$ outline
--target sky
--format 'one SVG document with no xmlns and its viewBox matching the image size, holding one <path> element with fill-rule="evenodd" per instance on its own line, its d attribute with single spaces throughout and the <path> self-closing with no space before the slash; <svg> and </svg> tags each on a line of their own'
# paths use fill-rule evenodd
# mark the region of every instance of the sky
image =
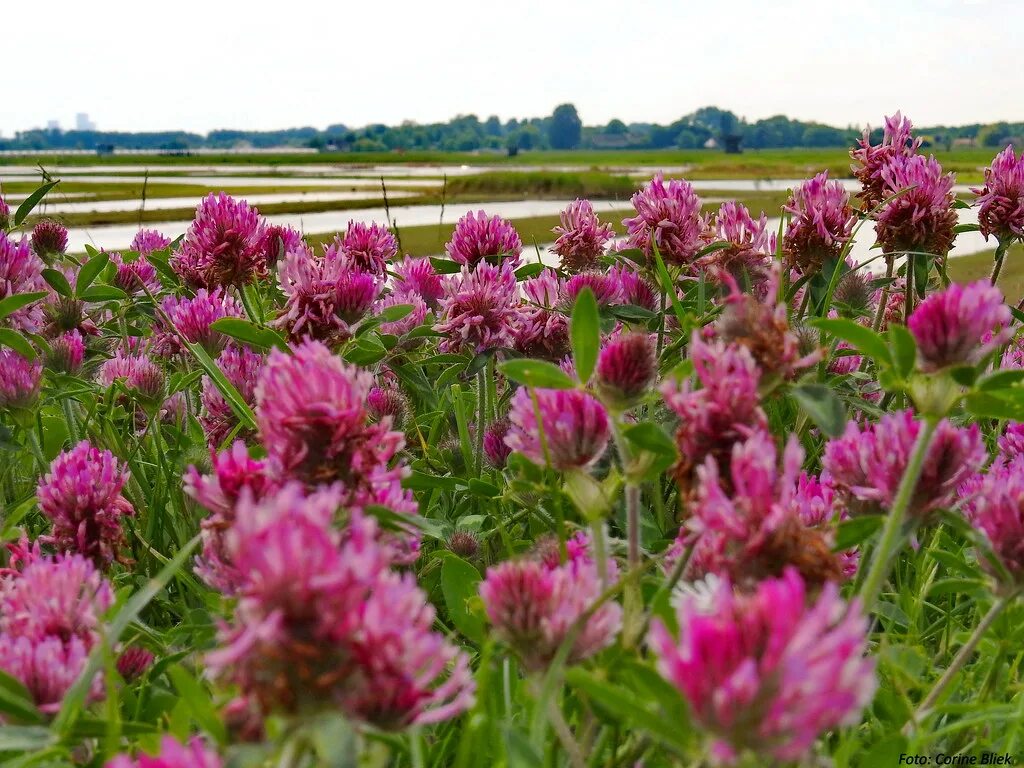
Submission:
<svg viewBox="0 0 1024 768">
<path fill-rule="evenodd" d="M 1021 0 L 626 0 L 358 0 L 289 0 L 285 2 L 93 0 L 50 0 L 44 3 L 5 3 L 1 44 L 6 74 L 0 105 L 0 134 L 46 125 L 51 119 L 71 128 L 76 112 L 87 112 L 100 130 L 189 130 L 203 133 L 216 128 L 274 129 L 299 126 L 444 121 L 459 113 L 508 118 L 548 115 L 559 103 L 573 102 L 586 125 L 612 120 L 668 123 L 704 105 L 718 105 L 750 120 L 778 114 L 840 126 L 879 125 L 883 116 L 900 109 L 920 125 L 1024 120 L 1024 71 L 1020 33 L 1024 12 Z"/>
</svg>

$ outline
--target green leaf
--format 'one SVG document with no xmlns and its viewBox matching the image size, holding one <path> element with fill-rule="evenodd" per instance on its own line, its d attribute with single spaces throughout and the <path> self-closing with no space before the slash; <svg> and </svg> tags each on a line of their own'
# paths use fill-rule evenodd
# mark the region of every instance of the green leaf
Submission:
<svg viewBox="0 0 1024 768">
<path fill-rule="evenodd" d="M 1024 402 L 1017 402 L 1002 396 L 1013 391 L 1004 389 L 991 392 L 982 392 L 969 394 L 964 400 L 965 409 L 972 415 L 981 418 L 1010 419 L 1018 421 L 1024 420 Z"/>
<path fill-rule="evenodd" d="M 68 281 L 64 275 L 57 270 L 48 268 L 42 271 L 42 276 L 51 287 L 60 295 L 66 298 L 73 298 L 73 291 Z"/>
<path fill-rule="evenodd" d="M 842 551 L 859 545 L 874 535 L 881 529 L 884 519 L 883 515 L 861 515 L 842 522 L 838 525 L 834 547 L 834 551 Z"/>
<path fill-rule="evenodd" d="M 16 722 L 43 723 L 43 717 L 34 704 L 30 693 L 20 681 L 0 669 L 0 713 L 13 717 Z"/>
<path fill-rule="evenodd" d="M 600 339 L 600 323 L 597 303 L 592 290 L 585 286 L 577 296 L 572 312 L 570 324 L 570 334 L 574 363 L 578 378 L 584 384 L 589 381 L 597 361 Z"/>
<path fill-rule="evenodd" d="M 243 427 L 255 431 L 257 427 L 255 416 L 252 410 L 232 384 L 202 346 L 181 338 L 180 340 L 197 361 L 207 375 L 223 396 L 235 415 L 242 423 Z"/>
<path fill-rule="evenodd" d="M 227 743 L 227 731 L 217 712 L 211 694 L 185 669 L 179 665 L 172 665 L 167 669 L 167 673 L 178 692 L 181 701 L 188 710 L 197 724 L 216 739 L 218 743 L 223 744 Z"/>
<path fill-rule="evenodd" d="M 1007 389 L 1019 386 L 1024 380 L 1024 370 L 1020 369 L 1010 369 L 1008 370 L 998 370 L 986 376 L 977 382 L 977 390 L 982 392 Z"/>
<path fill-rule="evenodd" d="M 820 318 L 809 323 L 813 326 L 849 343 L 860 352 L 879 363 L 891 365 L 893 361 L 888 347 L 881 335 L 866 327 L 852 320 L 840 318 Z"/>
<path fill-rule="evenodd" d="M 685 750 L 688 746 L 685 727 L 661 718 L 653 709 L 649 700 L 640 698 L 630 690 L 608 682 L 581 668 L 571 668 L 566 671 L 565 676 L 567 683 L 587 696 L 597 706 L 618 720 L 624 721 L 628 726 L 648 732 L 666 745 L 678 750 Z"/>
<path fill-rule="evenodd" d="M 39 300 L 48 296 L 46 291 L 16 294 L 12 295 L 0 300 L 0 319 L 4 319 L 18 310 Z"/>
<path fill-rule="evenodd" d="M 5 346 L 12 349 L 20 354 L 27 359 L 32 360 L 36 359 L 36 352 L 25 337 L 20 333 L 10 329 L 0 328 L 0 347 Z"/>
<path fill-rule="evenodd" d="M 875 768 L 879 766 L 900 765 L 900 757 L 906 753 L 908 742 L 906 738 L 899 733 L 894 733 L 885 737 L 864 753 L 856 760 L 855 765 L 861 768 Z"/>
<path fill-rule="evenodd" d="M 516 270 L 515 274 L 518 282 L 520 281 L 534 277 L 544 271 L 546 268 L 544 264 L 538 262 L 534 262 L 525 265 Z"/>
<path fill-rule="evenodd" d="M 78 296 L 83 300 L 89 302 L 95 302 L 116 301 L 125 299 L 129 296 L 122 290 L 113 286 L 105 285 L 92 285 L 85 290 Z"/>
<path fill-rule="evenodd" d="M 104 253 L 99 253 L 80 268 L 76 281 L 75 290 L 76 295 L 81 296 L 95 280 L 101 271 L 106 267 L 109 262 L 109 256 Z"/>
<path fill-rule="evenodd" d="M 844 405 L 831 388 L 822 384 L 808 383 L 794 386 L 790 389 L 790 393 L 797 402 L 801 408 L 827 437 L 836 437 L 842 434 L 847 422 L 847 415 Z"/>
<path fill-rule="evenodd" d="M 258 325 L 246 319 L 234 317 L 223 317 L 213 322 L 210 327 L 218 332 L 252 346 L 262 349 L 268 349 L 275 347 L 284 350 L 288 349 L 287 343 L 283 336 L 273 329 Z"/>
<path fill-rule="evenodd" d="M 104 642 L 96 644 L 91 651 L 84 669 L 75 682 L 64 696 L 61 707 L 52 724 L 52 731 L 67 736 L 82 710 L 88 693 L 98 672 L 102 669 L 106 650 L 115 646 L 126 629 L 157 594 L 174 578 L 201 541 L 201 536 L 197 534 L 168 561 L 155 577 L 133 595 L 120 609 L 109 623 L 103 636 Z"/>
<path fill-rule="evenodd" d="M 482 578 L 476 568 L 464 560 L 450 553 L 444 560 L 441 570 L 441 585 L 449 615 L 461 633 L 478 645 L 482 643 L 485 637 L 484 622 L 480 615 L 471 610 L 470 602 L 478 600 L 478 586 Z"/>
<path fill-rule="evenodd" d="M 573 389 L 577 384 L 559 367 L 549 362 L 524 358 L 504 361 L 498 367 L 499 371 L 511 380 L 527 386 L 551 389 Z"/>
<path fill-rule="evenodd" d="M 656 454 L 674 457 L 678 454 L 675 442 L 661 427 L 653 423 L 642 422 L 626 428 L 623 433 L 626 440 L 636 447 Z"/>
<path fill-rule="evenodd" d="M 898 374 L 905 378 L 913 372 L 916 361 L 916 342 L 913 336 L 906 327 L 899 325 L 892 325 L 888 330 L 889 345 L 891 349 L 893 363 Z"/>
<path fill-rule="evenodd" d="M 45 183 L 39 187 L 26 198 L 17 209 L 13 221 L 15 226 L 19 226 L 48 192 L 58 184 L 60 180 Z"/>
<path fill-rule="evenodd" d="M 6 725 L 0 728 L 0 753 L 7 752 L 28 752 L 41 750 L 54 744 L 57 740 L 46 726 L 18 726 Z"/>
<path fill-rule="evenodd" d="M 431 256 L 430 261 L 435 271 L 440 274 L 455 274 L 460 272 L 463 266 L 458 263 L 447 259 L 432 257 Z"/>
<path fill-rule="evenodd" d="M 680 302 L 676 293 L 675 286 L 662 258 L 656 244 L 652 242 L 652 250 L 656 265 L 659 280 L 662 290 L 670 299 L 672 308 L 677 320 L 682 328 L 687 328 L 686 313 Z M 703 271 L 701 275 L 703 278 Z"/>
<path fill-rule="evenodd" d="M 381 310 L 377 315 L 381 322 L 394 322 L 403 319 L 413 311 L 414 307 L 412 304 L 396 304 Z"/>
</svg>

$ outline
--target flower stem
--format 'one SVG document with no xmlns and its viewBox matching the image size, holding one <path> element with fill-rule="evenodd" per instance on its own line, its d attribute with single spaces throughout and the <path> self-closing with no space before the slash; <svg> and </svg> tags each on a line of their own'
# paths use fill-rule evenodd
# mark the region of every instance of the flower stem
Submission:
<svg viewBox="0 0 1024 768">
<path fill-rule="evenodd" d="M 885 523 L 881 539 L 875 550 L 871 566 L 860 593 L 864 611 L 868 613 L 872 610 L 890 570 L 893 557 L 902 545 L 904 536 L 904 523 L 921 473 L 925 458 L 932 442 L 937 425 L 937 420 L 931 417 L 927 417 L 916 440 L 911 456 L 899 485 L 897 494 Z"/>
<path fill-rule="evenodd" d="M 908 726 L 912 723 L 919 723 L 926 717 L 972 654 L 986 632 L 1007 606 L 1013 602 L 1020 593 L 1020 587 L 996 600 L 973 632 L 968 640 L 961 648 L 942 676 L 916 710 L 913 717 Z"/>
<path fill-rule="evenodd" d="M 67 397 L 61 397 L 61 403 L 63 411 L 68 428 L 69 435 L 72 445 L 77 445 L 80 441 L 80 436 L 77 423 L 77 419 L 75 415 L 71 398 Z"/>
<path fill-rule="evenodd" d="M 1010 241 L 1007 237 L 999 240 L 994 257 L 994 262 L 990 280 L 992 286 L 996 285 L 1002 269 L 1006 254 Z"/>
<path fill-rule="evenodd" d="M 49 468 L 49 464 L 44 456 L 37 432 L 33 427 L 26 428 L 27 441 L 31 451 L 36 460 L 42 474 L 45 474 Z"/>
<path fill-rule="evenodd" d="M 482 472 L 483 463 L 482 463 L 483 451 L 484 431 L 486 426 L 486 375 L 483 369 L 477 375 L 478 379 L 477 384 L 478 410 L 478 414 L 475 439 L 476 443 L 476 475 L 480 476 Z"/>
<path fill-rule="evenodd" d="M 874 331 L 878 332 L 884 319 L 889 299 L 891 284 L 890 282 L 893 276 L 894 268 L 894 259 L 890 256 L 886 256 L 886 283 L 882 290 L 882 294 L 880 299 L 872 325 Z"/>
<path fill-rule="evenodd" d="M 596 564 L 600 582 L 602 589 L 606 589 L 608 585 L 607 560 L 607 550 L 605 534 L 605 527 L 603 519 L 591 520 L 591 527 Z"/>
</svg>

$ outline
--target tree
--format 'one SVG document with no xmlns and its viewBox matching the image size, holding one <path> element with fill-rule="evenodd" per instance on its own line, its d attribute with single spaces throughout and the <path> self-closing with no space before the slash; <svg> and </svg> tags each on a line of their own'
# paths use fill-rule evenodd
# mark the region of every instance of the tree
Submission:
<svg viewBox="0 0 1024 768">
<path fill-rule="evenodd" d="M 582 130 L 582 124 L 575 107 L 571 104 L 562 104 L 555 108 L 548 129 L 549 141 L 553 149 L 573 149 L 580 145 Z"/>
<path fill-rule="evenodd" d="M 603 130 L 603 133 L 607 135 L 625 135 L 628 131 L 627 127 L 620 119 L 612 119 Z"/>
</svg>

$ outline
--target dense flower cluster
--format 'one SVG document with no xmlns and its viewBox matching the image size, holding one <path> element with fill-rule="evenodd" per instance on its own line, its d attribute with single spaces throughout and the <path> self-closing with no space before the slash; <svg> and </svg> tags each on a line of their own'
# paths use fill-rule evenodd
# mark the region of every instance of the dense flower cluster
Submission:
<svg viewBox="0 0 1024 768">
<path fill-rule="evenodd" d="M 60 551 L 82 554 L 103 568 L 115 559 L 124 541 L 122 518 L 135 514 L 132 505 L 121 493 L 129 473 L 109 451 L 99 449 L 84 440 L 69 451 L 61 453 L 51 464 L 49 473 L 40 480 L 36 493 L 41 511 L 52 523 L 52 541 Z"/>
<path fill-rule="evenodd" d="M 1010 308 L 1004 303 L 1001 291 L 986 280 L 967 285 L 954 284 L 943 291 L 929 295 L 914 311 L 906 323 L 916 341 L 922 371 L 930 372 L 957 365 L 975 365 L 1012 337 Z"/>
<path fill-rule="evenodd" d="M 446 285 L 446 297 L 441 301 L 440 318 L 434 329 L 445 336 L 440 346 L 447 351 L 470 350 L 475 353 L 496 347 L 511 347 L 514 342 L 514 334 L 519 299 L 515 275 L 510 263 L 506 261 L 497 267 L 485 262 L 471 271 L 468 267 L 463 267 L 460 275 Z"/>
<path fill-rule="evenodd" d="M 689 183 L 681 180 L 670 180 L 666 183 L 659 173 L 653 180 L 630 199 L 637 215 L 623 220 L 623 225 L 627 228 L 629 245 L 642 250 L 650 257 L 655 247 L 666 264 L 689 265 L 705 243 L 707 221 L 701 213 L 701 201 Z"/>
<path fill-rule="evenodd" d="M 613 642 L 621 626 L 622 610 L 616 603 L 606 603 L 584 619 L 584 613 L 594 605 L 602 591 L 597 563 L 593 559 L 589 539 L 579 533 L 567 546 L 567 560 L 560 563 L 557 553 L 552 557 L 541 549 L 529 557 L 503 563 L 490 569 L 480 587 L 480 594 L 485 603 L 488 617 L 500 638 L 514 649 L 528 670 L 544 669 L 553 658 L 575 624 L 583 618 L 583 623 L 571 646 L 567 662 L 576 663 L 595 654 Z M 606 565 L 608 578 L 614 581 L 617 575 L 615 562 L 610 560 Z"/>
<path fill-rule="evenodd" d="M 518 266 L 523 243 L 514 227 L 509 221 L 498 216 L 489 217 L 481 210 L 475 214 L 468 213 L 457 221 L 452 237 L 445 246 L 448 256 L 454 261 L 465 266 L 472 268 L 484 262 L 503 265 Z"/>
<path fill-rule="evenodd" d="M 855 220 L 855 215 L 849 201 L 849 195 L 839 181 L 829 181 L 827 172 L 823 172 L 795 188 L 784 209 L 791 217 L 783 238 L 783 251 L 788 264 L 791 268 L 808 275 L 817 273 L 825 263 L 836 260 L 851 238 Z"/>
<path fill-rule="evenodd" d="M 23 238 L 18 242 L 0 231 L 0 301 L 12 295 L 46 291 L 48 287 L 41 274 L 46 265 L 32 252 L 27 239 Z M 16 310 L 0 321 L 4 325 L 19 330 L 36 333 L 41 331 L 45 320 L 42 307 L 34 303 Z"/>
<path fill-rule="evenodd" d="M 898 111 L 895 115 L 885 118 L 882 140 L 878 145 L 871 144 L 870 131 L 866 129 L 856 148 L 849 153 L 854 161 L 851 168 L 856 178 L 861 182 L 862 190 L 858 195 L 866 211 L 870 212 L 889 196 L 883 172 L 887 165 L 894 160 L 913 156 L 921 144 L 921 139 L 912 137 L 912 124 L 909 118 L 904 118 Z"/>
<path fill-rule="evenodd" d="M 985 171 L 985 185 L 981 188 L 972 189 L 978 197 L 977 202 L 979 207 L 978 218 L 981 231 L 986 240 L 993 235 L 1000 241 L 1024 239 L 1024 153 L 1017 157 L 1011 144 L 997 156 Z"/>
<path fill-rule="evenodd" d="M 111 586 L 90 561 L 79 555 L 49 557 L 24 542 L 12 548 L 12 568 L 0 576 L 0 669 L 24 685 L 40 711 L 52 715 L 59 710 L 64 696 L 84 670 L 88 655 L 100 638 L 100 619 L 114 601 Z M 102 698 L 102 677 L 98 675 L 89 688 L 89 698 Z"/>
<path fill-rule="evenodd" d="M 554 228 L 553 232 L 558 236 L 551 250 L 560 257 L 560 264 L 563 270 L 572 273 L 593 269 L 597 266 L 599 257 L 603 254 L 607 243 L 614 235 L 614 230 L 609 224 L 602 225 L 590 202 L 586 200 L 577 199 L 560 214 L 560 225 Z"/>
<path fill-rule="evenodd" d="M 506 445 L 540 465 L 548 465 L 557 470 L 569 470 L 587 467 L 601 457 L 607 445 L 609 437 L 609 424 L 607 412 L 595 398 L 579 390 L 557 390 L 520 388 L 513 397 L 510 413 L 511 427 L 505 439 Z"/>
<path fill-rule="evenodd" d="M 815 601 L 809 598 L 805 584 L 794 570 L 788 570 L 781 578 L 764 580 L 751 595 L 736 595 L 727 580 L 716 581 L 706 598 L 686 596 L 676 610 L 680 636 L 678 642 L 659 619 L 654 620 L 650 640 L 663 675 L 679 688 L 691 706 L 694 718 L 715 735 L 714 755 L 721 760 L 731 760 L 747 749 L 774 760 L 796 761 L 806 754 L 822 731 L 856 722 L 875 691 L 874 662 L 865 657 L 867 622 L 858 605 L 844 605 L 834 584 L 827 585 Z"/>
<path fill-rule="evenodd" d="M 221 630 L 222 647 L 208 657 L 214 674 L 235 684 L 264 711 L 298 712 L 316 707 L 338 707 L 349 716 L 387 728 L 444 720 L 469 706 L 474 690 L 466 656 L 431 629 L 434 613 L 410 574 L 400 575 L 390 570 L 391 554 L 379 541 L 375 524 L 355 512 L 342 532 L 333 527 L 334 512 L 342 500 L 338 491 L 328 488 L 307 496 L 298 485 L 288 485 L 257 503 L 245 493 L 236 507 L 236 519 L 225 535 L 225 548 L 237 572 L 239 602 L 233 623 Z"/>
<path fill-rule="evenodd" d="M 747 280 L 754 284 L 763 283 L 768 271 L 768 262 L 775 250 L 775 234 L 768 229 L 768 217 L 763 213 L 755 220 L 746 207 L 730 200 L 721 205 L 712 222 L 710 232 L 714 239 L 725 246 L 713 250 L 695 262 L 698 267 L 707 271 L 712 278 L 721 283 L 725 274 L 737 281 Z"/>
<path fill-rule="evenodd" d="M 40 388 L 42 369 L 38 361 L 30 361 L 15 351 L 7 349 L 0 349 L 0 409 L 27 409 L 35 402 Z"/>
<path fill-rule="evenodd" d="M 228 338 L 210 328 L 216 320 L 226 317 L 244 317 L 244 312 L 239 302 L 219 288 L 210 291 L 201 287 L 192 299 L 169 296 L 160 305 L 172 328 L 162 324 L 155 345 L 163 354 L 173 354 L 184 348 L 180 339 L 202 346 L 208 353 L 216 353 L 226 345 Z"/>
<path fill-rule="evenodd" d="M 243 201 L 238 201 L 223 192 L 219 194 L 210 194 L 197 208 L 195 218 L 172 262 L 177 272 L 191 283 L 212 289 L 222 286 L 239 286 L 264 276 L 267 267 L 264 249 L 265 224 L 258 211 Z"/>
<path fill-rule="evenodd" d="M 943 175 L 941 167 L 934 157 L 899 157 L 884 167 L 881 172 L 887 201 L 878 213 L 876 228 L 878 240 L 886 253 L 903 252 L 923 252 L 944 257 L 952 246 L 956 233 L 957 215 L 953 205 L 955 198 L 952 188 L 954 183 L 953 173 Z"/>
</svg>

